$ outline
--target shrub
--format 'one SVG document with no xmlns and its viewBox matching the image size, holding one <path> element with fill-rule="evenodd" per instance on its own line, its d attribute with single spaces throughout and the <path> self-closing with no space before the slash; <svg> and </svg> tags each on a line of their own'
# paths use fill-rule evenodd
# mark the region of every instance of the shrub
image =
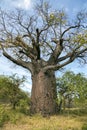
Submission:
<svg viewBox="0 0 87 130">
<path fill-rule="evenodd" d="M 87 130 L 87 124 L 85 124 L 82 126 L 82 130 Z"/>
<path fill-rule="evenodd" d="M 29 106 L 27 100 L 25 100 L 21 99 L 19 103 L 20 112 L 24 113 L 25 114 L 29 114 Z"/>
<path fill-rule="evenodd" d="M 0 127 L 2 127 L 3 126 L 5 122 L 9 120 L 9 117 L 5 110 L 5 109 L 1 104 L 0 106 Z"/>
</svg>

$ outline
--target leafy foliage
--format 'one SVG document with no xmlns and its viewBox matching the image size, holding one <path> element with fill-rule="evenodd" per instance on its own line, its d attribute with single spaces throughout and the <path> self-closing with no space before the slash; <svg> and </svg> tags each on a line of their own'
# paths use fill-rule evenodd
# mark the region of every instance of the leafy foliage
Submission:
<svg viewBox="0 0 87 130">
<path fill-rule="evenodd" d="M 73 72 L 69 71 L 68 71 L 64 73 L 62 77 L 58 78 L 57 79 L 57 86 L 58 98 L 61 103 L 61 99 L 63 102 L 66 102 L 68 106 L 66 107 L 72 107 L 70 106 L 71 104 L 75 106 L 75 105 L 79 105 L 85 107 L 87 103 L 87 78 L 85 77 L 84 76 L 84 75 L 80 73 L 78 74 L 74 74 Z M 65 103 L 64 106 L 65 108 Z"/>
<path fill-rule="evenodd" d="M 27 94 L 20 89 L 20 85 L 26 80 L 24 78 L 20 79 L 19 77 L 16 77 L 16 75 L 13 75 L 9 77 L 3 76 L 0 77 L 0 101 L 6 103 L 6 102 L 9 103 L 9 101 L 14 109 L 15 109 L 16 105 L 17 106 L 21 99 L 24 100 L 25 100 L 27 101 L 27 105 L 28 103 L 29 98 Z"/>
<path fill-rule="evenodd" d="M 5 122 L 9 120 L 8 114 L 7 114 L 5 109 L 4 106 L 0 105 L 0 127 L 2 127 Z"/>
<path fill-rule="evenodd" d="M 82 126 L 82 130 L 87 130 L 87 124 L 85 124 Z"/>
</svg>

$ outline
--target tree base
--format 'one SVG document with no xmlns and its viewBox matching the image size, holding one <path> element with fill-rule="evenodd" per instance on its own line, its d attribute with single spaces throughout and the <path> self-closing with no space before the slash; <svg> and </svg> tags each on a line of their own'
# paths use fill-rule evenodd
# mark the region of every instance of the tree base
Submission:
<svg viewBox="0 0 87 130">
<path fill-rule="evenodd" d="M 39 73 L 34 75 L 33 78 L 32 94 L 31 97 L 31 107 L 30 109 L 31 113 L 36 114 L 34 113 L 39 113 L 44 116 L 48 115 L 52 115 L 56 113 L 57 111 L 57 107 L 56 100 L 57 96 L 56 89 L 56 83 L 55 76 L 53 72 L 51 72 L 43 73 L 42 71 L 40 72 Z"/>
</svg>

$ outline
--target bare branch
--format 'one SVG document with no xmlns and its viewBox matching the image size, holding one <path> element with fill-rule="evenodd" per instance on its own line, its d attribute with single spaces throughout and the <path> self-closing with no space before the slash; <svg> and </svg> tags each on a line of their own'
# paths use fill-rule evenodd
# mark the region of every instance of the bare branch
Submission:
<svg viewBox="0 0 87 130">
<path fill-rule="evenodd" d="M 65 33 L 72 29 L 80 27 L 80 25 L 74 25 L 76 26 L 71 26 L 64 31 L 63 32 L 61 35 L 61 39 L 63 37 Z"/>
<path fill-rule="evenodd" d="M 76 17 L 77 19 L 70 25 L 68 20 L 67 19 L 64 11 L 55 11 L 49 10 L 49 5 L 50 4 L 41 2 L 41 5 L 40 2 L 37 10 L 39 11 L 38 16 L 36 13 L 31 16 L 32 15 L 26 15 L 29 13 L 23 14 L 22 13 L 24 12 L 19 11 L 12 13 L 7 13 L 1 12 L 0 16 L 0 51 L 2 44 L 5 49 L 6 50 L 1 49 L 3 50 L 3 55 L 15 63 L 24 67 L 27 68 L 28 63 L 23 61 L 30 61 L 34 63 L 38 66 L 43 68 L 44 67 L 43 63 L 40 62 L 44 60 L 47 63 L 44 69 L 47 70 L 47 69 L 51 69 L 56 70 L 61 68 L 70 63 L 76 59 L 80 58 L 80 59 L 85 57 L 87 52 L 87 46 L 86 41 L 87 43 L 87 38 L 86 21 L 84 21 L 85 15 L 81 13 Z M 15 57 L 13 57 L 13 53 L 10 57 L 8 50 L 12 50 L 15 55 Z M 19 57 L 19 60 L 15 60 L 18 59 Z"/>
<path fill-rule="evenodd" d="M 63 39 L 58 40 L 60 41 L 54 41 L 56 42 L 56 46 L 55 49 L 49 59 L 48 63 L 51 64 L 57 63 L 57 60 L 63 49 L 62 42 L 63 44 Z"/>
<path fill-rule="evenodd" d="M 15 59 L 11 56 L 3 49 L 3 55 L 14 63 L 25 68 L 30 70 L 31 73 L 32 71 L 32 66 L 30 62 L 24 62 L 23 60 L 17 59 L 18 60 Z"/>
<path fill-rule="evenodd" d="M 57 70 L 58 70 L 63 67 L 70 63 L 75 59 L 73 58 L 71 59 L 70 57 L 69 60 L 68 60 L 61 64 L 53 65 L 49 65 L 45 67 L 44 67 L 43 71 L 52 70 L 56 71 Z"/>
<path fill-rule="evenodd" d="M 77 53 L 73 51 L 72 53 L 69 53 L 65 56 L 58 59 L 59 62 L 64 60 L 66 61 L 60 64 L 53 65 L 49 65 L 45 67 L 44 66 L 44 71 L 49 70 L 50 70 L 50 69 L 55 71 L 63 67 L 72 62 L 78 57 L 83 58 L 79 56 L 81 55 L 79 54 L 82 54 L 87 51 L 87 48 L 83 49 L 82 50 L 77 52 Z M 66 60 L 67 58 L 67 62 Z"/>
<path fill-rule="evenodd" d="M 82 54 L 85 52 L 87 52 L 87 48 L 81 50 L 77 52 L 76 53 L 77 57 L 79 57 L 81 53 Z"/>
<path fill-rule="evenodd" d="M 58 57 L 57 63 L 58 63 L 65 60 L 71 56 L 72 54 L 73 53 L 70 53 L 66 54 L 66 55 L 59 58 Z"/>
<path fill-rule="evenodd" d="M 47 24 L 47 26 L 46 24 L 44 28 L 43 26 L 43 29 L 40 30 L 40 34 L 45 31 L 49 29 L 50 26 Z"/>
</svg>

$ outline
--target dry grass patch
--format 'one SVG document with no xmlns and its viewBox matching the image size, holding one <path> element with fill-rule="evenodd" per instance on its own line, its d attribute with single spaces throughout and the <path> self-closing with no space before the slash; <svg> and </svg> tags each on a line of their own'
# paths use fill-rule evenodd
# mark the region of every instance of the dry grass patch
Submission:
<svg viewBox="0 0 87 130">
<path fill-rule="evenodd" d="M 20 120 L 17 121 L 16 124 L 13 124 L 9 122 L 10 123 L 5 124 L 3 128 L 0 129 L 1 130 L 82 130 L 82 127 L 85 122 L 83 119 L 85 118 L 87 121 L 87 117 L 82 117 L 78 116 L 74 117 L 70 116 L 63 116 L 61 115 L 48 117 L 46 118 L 41 117 L 43 116 L 37 115 L 30 117 L 32 116 L 26 116 L 22 115 Z"/>
</svg>

